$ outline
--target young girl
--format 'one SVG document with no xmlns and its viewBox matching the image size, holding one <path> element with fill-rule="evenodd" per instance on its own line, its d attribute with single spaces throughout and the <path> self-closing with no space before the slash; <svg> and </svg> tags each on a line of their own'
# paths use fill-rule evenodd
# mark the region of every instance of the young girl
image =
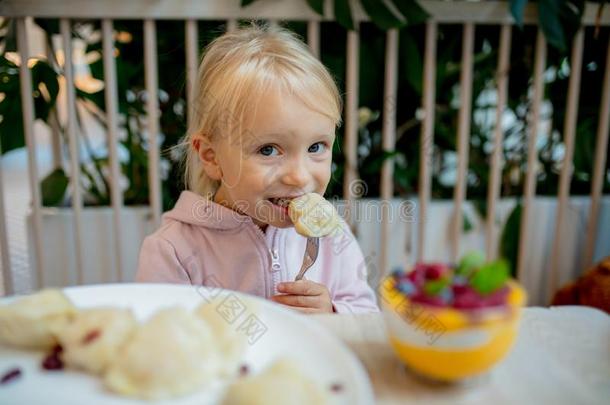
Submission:
<svg viewBox="0 0 610 405">
<path fill-rule="evenodd" d="M 306 313 L 323 312 L 356 313 L 378 311 L 374 293 L 367 283 L 366 266 L 361 250 L 347 226 L 343 222 L 340 235 L 321 237 L 318 258 L 302 280 L 294 281 L 303 261 L 307 238 L 297 234 L 287 212 L 286 204 L 293 198 L 313 192 L 323 195 L 331 177 L 332 146 L 335 139 L 335 128 L 340 123 L 341 101 L 337 88 L 328 71 L 310 52 L 307 46 L 285 29 L 254 26 L 221 35 L 208 46 L 199 69 L 195 111 L 185 144 L 187 150 L 185 178 L 189 190 L 183 192 L 172 210 L 163 215 L 163 226 L 143 241 L 136 280 L 143 282 L 167 282 L 219 287 L 261 296 Z"/>
</svg>

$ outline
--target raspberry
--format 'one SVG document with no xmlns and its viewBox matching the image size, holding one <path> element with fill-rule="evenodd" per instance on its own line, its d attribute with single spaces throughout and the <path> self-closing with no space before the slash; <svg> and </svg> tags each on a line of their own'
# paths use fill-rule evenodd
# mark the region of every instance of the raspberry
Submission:
<svg viewBox="0 0 610 405">
<path fill-rule="evenodd" d="M 474 309 L 484 307 L 485 303 L 480 295 L 476 291 L 469 287 L 465 287 L 459 294 L 456 294 L 453 305 L 455 308 L 466 309 Z"/>
<path fill-rule="evenodd" d="M 430 264 L 426 266 L 425 273 L 426 279 L 436 280 L 437 279 L 441 278 L 445 271 L 445 267 L 443 264 L 437 263 L 433 263 L 435 264 Z"/>
<path fill-rule="evenodd" d="M 413 296 L 411 299 L 413 302 L 434 306 L 445 306 L 445 303 L 441 297 L 437 296 L 430 296 L 420 292 Z"/>
<path fill-rule="evenodd" d="M 488 306 L 500 306 L 506 304 L 507 298 L 509 291 L 508 287 L 503 287 L 490 295 L 484 299 L 485 305 Z"/>
<path fill-rule="evenodd" d="M 424 271 L 418 270 L 417 267 L 415 269 L 408 273 L 408 278 L 416 288 L 418 288 L 422 287 L 425 282 L 425 275 Z"/>
</svg>

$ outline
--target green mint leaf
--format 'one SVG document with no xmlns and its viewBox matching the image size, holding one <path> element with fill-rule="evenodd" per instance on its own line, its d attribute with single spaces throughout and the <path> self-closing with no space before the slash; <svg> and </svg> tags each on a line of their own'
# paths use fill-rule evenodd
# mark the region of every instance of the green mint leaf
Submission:
<svg viewBox="0 0 610 405">
<path fill-rule="evenodd" d="M 461 260 L 456 270 L 456 274 L 467 277 L 480 267 L 484 265 L 485 261 L 485 256 L 482 252 L 478 251 L 473 251 L 464 255 Z"/>
<path fill-rule="evenodd" d="M 469 283 L 476 291 L 483 295 L 487 295 L 492 293 L 503 286 L 509 278 L 509 264 L 504 260 L 499 260 L 497 261 L 488 263 L 481 266 L 472 276 Z"/>
<path fill-rule="evenodd" d="M 427 281 L 424 285 L 424 291 L 427 295 L 434 296 L 439 295 L 442 291 L 444 289 L 450 284 L 450 278 L 440 278 L 442 279 Z"/>
</svg>

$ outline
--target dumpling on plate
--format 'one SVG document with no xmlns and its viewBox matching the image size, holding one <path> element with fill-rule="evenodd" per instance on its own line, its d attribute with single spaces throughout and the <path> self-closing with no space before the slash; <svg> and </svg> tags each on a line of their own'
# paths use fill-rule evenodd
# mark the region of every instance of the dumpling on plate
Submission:
<svg viewBox="0 0 610 405">
<path fill-rule="evenodd" d="M 0 342 L 22 348 L 47 350 L 57 344 L 55 333 L 62 330 L 78 311 L 61 290 L 55 289 L 46 289 L 30 295 L 19 298 L 9 304 L 0 306 Z"/>
<path fill-rule="evenodd" d="M 221 405 L 307 405 L 313 404 L 320 405 L 329 403 L 328 396 L 316 384 L 304 375 L 294 362 L 288 359 L 280 359 L 263 372 L 254 376 L 242 378 L 230 385 Z"/>
<path fill-rule="evenodd" d="M 58 333 L 58 339 L 63 348 L 62 358 L 66 365 L 98 374 L 104 371 L 115 359 L 120 346 L 125 343 L 134 331 L 137 325 L 132 310 L 120 308 L 93 308 L 91 309 L 83 310 L 77 314 L 74 320 Z"/>
<path fill-rule="evenodd" d="M 211 381 L 218 376 L 220 366 L 214 338 L 209 326 L 191 312 L 179 307 L 160 310 L 149 320 L 138 327 L 130 339 L 121 349 L 115 361 L 109 368 L 104 378 L 108 388 L 119 394 L 149 399 L 162 399 L 189 393 Z"/>
<path fill-rule="evenodd" d="M 206 322 L 210 326 L 213 335 L 216 341 L 216 346 L 219 354 L 222 358 L 222 365 L 221 373 L 226 376 L 231 376 L 236 374 L 238 370 L 245 352 L 247 339 L 246 333 L 236 331 L 237 326 L 230 323 L 222 314 L 224 300 L 221 298 L 214 298 L 209 302 L 203 303 L 195 309 L 195 314 Z"/>
</svg>

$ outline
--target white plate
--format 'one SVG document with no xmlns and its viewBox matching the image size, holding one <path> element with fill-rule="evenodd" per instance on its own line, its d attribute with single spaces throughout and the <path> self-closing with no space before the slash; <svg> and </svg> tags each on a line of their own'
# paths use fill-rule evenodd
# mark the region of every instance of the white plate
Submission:
<svg viewBox="0 0 610 405">
<path fill-rule="evenodd" d="M 328 390 L 334 404 L 370 404 L 374 402 L 371 386 L 367 375 L 357 358 L 338 340 L 313 320 L 260 298 L 225 290 L 186 286 L 158 284 L 112 284 L 65 288 L 65 292 L 77 307 L 118 306 L 131 308 L 139 320 L 145 319 L 161 308 L 178 305 L 191 309 L 214 296 L 222 297 L 222 312 L 233 327 L 248 336 L 249 343 L 244 362 L 252 373 L 257 373 L 277 358 L 288 356 L 296 361 L 304 373 L 321 387 Z M 69 370 L 55 371 L 45 371 L 40 368 L 42 353 L 28 352 L 0 346 L 0 376 L 17 366 L 22 372 L 20 378 L 0 386 L 0 404 L 141 404 L 146 402 L 118 396 L 104 389 L 101 379 L 81 372 Z M 218 402 L 226 385 L 219 383 L 211 389 L 168 401 L 158 401 L 154 404 L 213 404 Z M 336 393 L 330 392 L 330 385 L 340 383 L 344 389 Z M 252 310 L 244 305 L 245 300 L 255 300 L 256 310 Z M 0 300 L 0 305 L 8 302 L 11 298 Z"/>
</svg>

